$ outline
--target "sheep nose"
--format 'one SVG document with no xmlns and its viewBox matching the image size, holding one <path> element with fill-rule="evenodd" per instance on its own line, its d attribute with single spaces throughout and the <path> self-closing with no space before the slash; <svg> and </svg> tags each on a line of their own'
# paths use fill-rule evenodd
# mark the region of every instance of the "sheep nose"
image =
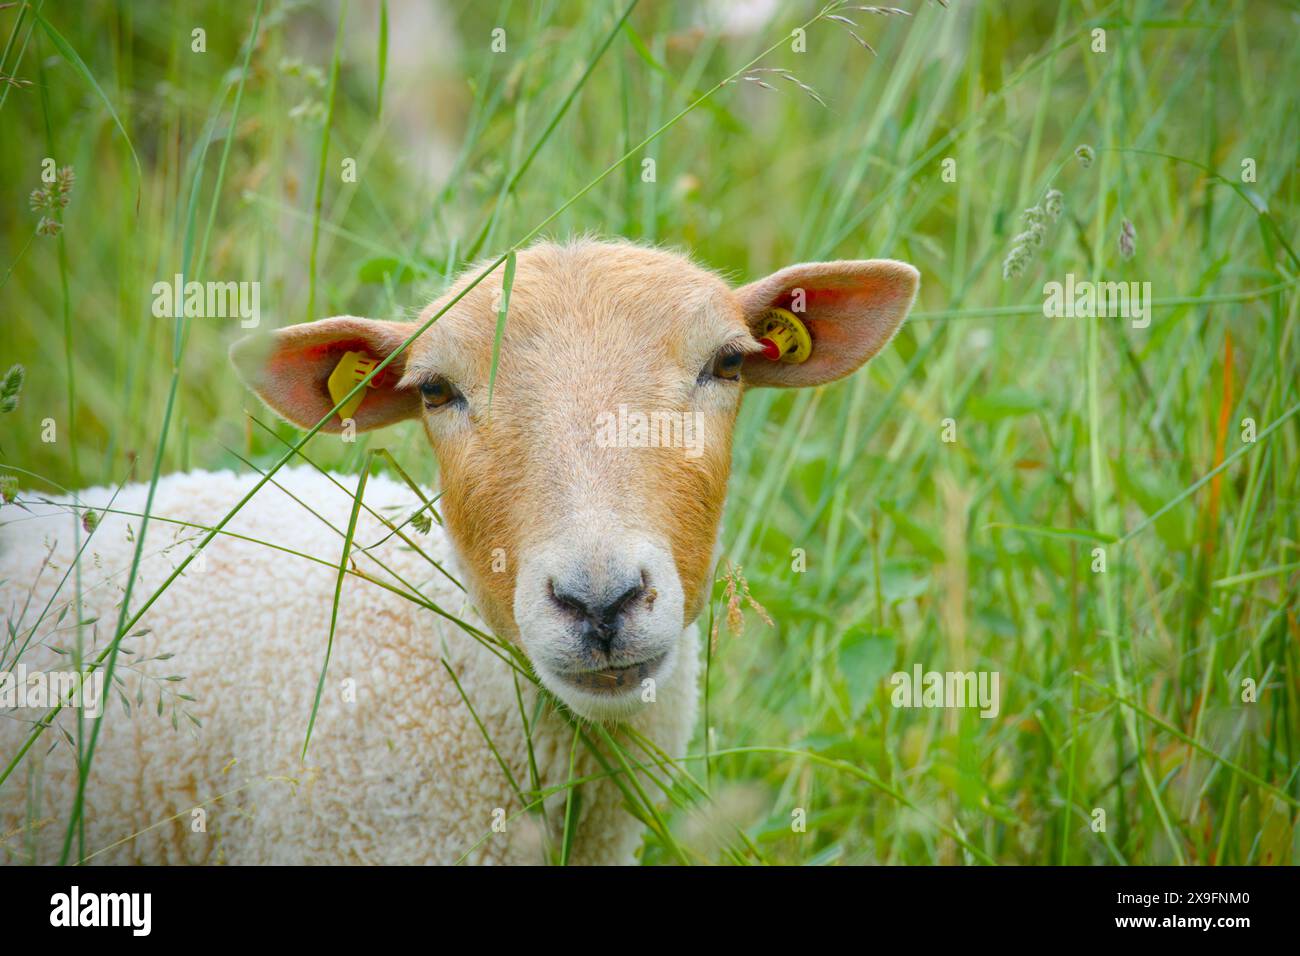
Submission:
<svg viewBox="0 0 1300 956">
<path fill-rule="evenodd" d="M 579 636 L 585 648 L 608 653 L 618 635 L 624 613 L 646 592 L 645 578 L 642 572 L 632 581 L 604 589 L 598 593 L 588 593 L 586 589 L 563 585 L 552 579 L 550 586 L 551 597 L 559 605 L 577 618 Z"/>
</svg>

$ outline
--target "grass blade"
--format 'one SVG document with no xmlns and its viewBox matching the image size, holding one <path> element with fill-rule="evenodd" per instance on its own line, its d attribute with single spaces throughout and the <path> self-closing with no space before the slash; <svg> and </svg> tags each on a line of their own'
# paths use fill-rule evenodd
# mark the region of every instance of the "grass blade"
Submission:
<svg viewBox="0 0 1300 956">
<path fill-rule="evenodd" d="M 313 202 L 312 230 L 308 270 L 308 301 L 305 321 L 310 321 L 317 317 L 315 313 L 316 301 L 317 261 L 322 208 L 331 130 L 335 110 L 338 76 L 348 3 L 344 0 L 340 6 L 334 49 L 331 61 L 326 110 L 320 143 L 317 176 Z"/>
<path fill-rule="evenodd" d="M 361 471 L 351 510 L 338 569 L 331 609 L 330 625 L 324 659 L 321 667 L 316 690 L 302 749 L 301 756 L 305 759 L 321 700 L 336 630 L 339 605 L 343 583 L 347 570 L 358 519 L 369 474 L 371 457 L 369 454 Z"/>
<path fill-rule="evenodd" d="M 508 310 L 510 296 L 515 274 L 516 256 L 513 250 L 506 256 L 505 269 L 503 278 L 500 309 L 498 311 L 494 337 L 488 391 L 488 407 L 490 415 L 494 386 L 499 364 L 500 351 Z"/>
</svg>

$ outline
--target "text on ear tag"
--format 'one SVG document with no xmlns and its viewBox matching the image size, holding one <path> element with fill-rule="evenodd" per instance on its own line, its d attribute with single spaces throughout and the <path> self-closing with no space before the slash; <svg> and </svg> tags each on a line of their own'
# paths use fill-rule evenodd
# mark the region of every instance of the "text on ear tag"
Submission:
<svg viewBox="0 0 1300 956">
<path fill-rule="evenodd" d="M 802 363 L 809 358 L 812 348 L 811 336 L 802 321 L 790 311 L 779 307 L 772 307 L 765 317 L 757 338 L 763 349 L 763 355 L 770 360 L 796 364 Z"/>
<path fill-rule="evenodd" d="M 337 404 L 363 379 L 377 366 L 378 360 L 360 352 L 346 351 L 327 380 L 327 386 L 332 401 Z M 339 408 L 337 413 L 341 421 L 353 416 L 365 397 L 366 392 L 360 391 Z M 378 386 L 377 377 L 371 379 L 367 384 L 370 389 Z"/>
</svg>

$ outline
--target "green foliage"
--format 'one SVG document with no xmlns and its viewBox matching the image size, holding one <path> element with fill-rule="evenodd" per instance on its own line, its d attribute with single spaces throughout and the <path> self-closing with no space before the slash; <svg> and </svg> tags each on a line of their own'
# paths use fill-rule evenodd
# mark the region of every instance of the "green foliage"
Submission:
<svg viewBox="0 0 1300 956">
<path fill-rule="evenodd" d="M 273 466 L 297 431 L 249 427 L 244 410 L 258 409 L 225 360 L 238 321 L 154 319 L 151 287 L 185 268 L 212 280 L 260 280 L 265 325 L 343 313 L 402 319 L 420 310 L 475 253 L 497 257 L 548 218 L 547 234 L 591 231 L 680 246 L 735 278 L 755 278 L 793 261 L 890 256 L 916 263 L 924 279 L 913 319 L 863 374 L 813 392 L 751 392 L 738 423 L 723 547 L 777 623 L 723 631 L 709 662 L 709 744 L 700 736 L 683 768 L 662 774 L 671 796 L 625 791 L 631 810 L 650 822 L 647 862 L 1297 863 L 1300 733 L 1296 598 L 1300 446 L 1296 224 L 1300 201 L 1300 116 L 1282 91 L 1300 86 L 1300 50 L 1284 3 L 909 4 L 913 18 L 850 13 L 874 57 L 835 23 L 811 24 L 804 54 L 782 39 L 816 11 L 782 5 L 769 25 L 722 29 L 701 4 L 640 4 L 627 20 L 607 4 L 453 4 L 434 50 L 414 65 L 398 55 L 407 4 L 350 7 L 345 31 L 320 8 L 271 3 L 250 53 L 252 15 L 209 1 L 162 5 L 44 6 L 41 21 L 6 9 L 0 30 L 17 29 L 0 74 L 43 81 L 0 91 L 1 355 L 40 374 L 9 373 L 0 387 L 0 457 L 51 484 L 117 484 L 136 458 L 165 468 Z M 891 707 L 887 679 L 918 664 L 935 671 L 997 671 L 1000 713 Z M 1044 283 L 1066 277 L 1152 284 L 1151 323 L 1043 316 Z M 380 444 L 418 482 L 436 483 L 436 464 L 415 424 L 347 445 L 315 436 L 304 449 L 324 468 L 357 471 Z M 77 174 L 57 238 L 34 242 L 29 202 L 47 156 Z M 744 791 L 723 846 L 695 847 L 683 836 L 707 785 L 715 796 Z M 317 108 L 300 109 L 308 69 L 329 81 Z M 701 97 L 774 43 L 757 72 Z M 1025 239 L 1023 213 L 1040 207 L 1053 222 Z M 193 24 L 207 25 L 207 53 L 190 52 Z M 490 32 L 506 27 L 507 53 L 490 52 Z M 1093 28 L 1107 30 L 1107 52 L 1091 51 Z M 44 419 L 59 423 L 58 442 L 41 440 Z M 566 860 L 575 834 L 567 825 L 556 854 Z M 807 832 L 790 828 L 794 808 L 807 811 Z M 1107 812 L 1105 832 L 1090 829 L 1094 808 Z M 1244 680 L 1258 683 L 1258 701 L 1242 701 Z"/>
</svg>

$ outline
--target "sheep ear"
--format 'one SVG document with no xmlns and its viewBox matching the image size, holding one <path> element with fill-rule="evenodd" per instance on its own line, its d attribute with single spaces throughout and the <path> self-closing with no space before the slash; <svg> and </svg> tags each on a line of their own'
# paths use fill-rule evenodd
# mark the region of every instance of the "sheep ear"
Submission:
<svg viewBox="0 0 1300 956">
<path fill-rule="evenodd" d="M 791 387 L 815 386 L 847 376 L 877 354 L 890 340 L 909 313 L 919 286 L 919 272 L 912 266 L 897 260 L 849 260 L 793 265 L 735 291 L 751 330 L 758 336 L 770 308 L 779 307 L 791 311 L 806 325 L 812 341 L 811 355 L 801 364 L 787 363 L 757 353 L 747 356 L 742 376 L 748 385 Z"/>
<path fill-rule="evenodd" d="M 246 384 L 278 414 L 299 427 L 310 428 L 327 415 L 337 402 L 330 395 L 328 380 L 348 352 L 356 352 L 373 361 L 381 361 L 398 348 L 417 328 L 415 324 L 379 321 L 347 316 L 296 325 L 274 331 L 270 336 L 252 336 L 235 343 L 231 350 L 231 359 Z M 418 416 L 421 403 L 417 389 L 396 387 L 404 372 L 405 357 L 402 353 L 372 380 L 376 387 L 365 387 L 362 403 L 350 414 L 359 432 Z M 343 429 L 339 414 L 333 414 L 321 430 L 336 433 Z"/>
</svg>

